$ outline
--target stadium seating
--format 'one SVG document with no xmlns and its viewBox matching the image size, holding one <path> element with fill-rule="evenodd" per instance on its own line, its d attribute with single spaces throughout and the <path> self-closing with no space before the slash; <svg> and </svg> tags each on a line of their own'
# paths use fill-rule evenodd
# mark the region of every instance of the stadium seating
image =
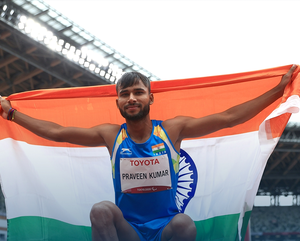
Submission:
<svg viewBox="0 0 300 241">
<path fill-rule="evenodd" d="M 299 223 L 300 217 L 300 206 L 272 206 L 270 207 L 254 207 L 252 212 L 251 219 L 251 235 L 252 241 L 276 241 L 296 241 L 300 240 L 300 227 Z"/>
</svg>

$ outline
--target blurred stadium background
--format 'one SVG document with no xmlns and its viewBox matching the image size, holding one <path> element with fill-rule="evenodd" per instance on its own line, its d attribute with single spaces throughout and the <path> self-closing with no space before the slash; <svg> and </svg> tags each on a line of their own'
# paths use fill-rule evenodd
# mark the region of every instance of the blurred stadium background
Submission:
<svg viewBox="0 0 300 241">
<path fill-rule="evenodd" d="M 0 95 L 7 96 L 14 93 L 38 89 L 113 84 L 124 72 L 133 71 L 138 71 L 149 77 L 152 82 L 161 79 L 120 53 L 67 18 L 41 0 L 0 0 Z M 257 195 L 257 201 L 253 210 L 249 227 L 249 236 L 245 239 L 255 241 L 293 241 L 300 240 L 300 226 L 297 222 L 300 218 L 300 165 L 299 161 L 300 125 L 295 122 L 290 122 L 286 128 L 277 146 L 268 161 Z M 7 240 L 6 215 L 4 197 L 0 191 L 0 241 Z"/>
</svg>

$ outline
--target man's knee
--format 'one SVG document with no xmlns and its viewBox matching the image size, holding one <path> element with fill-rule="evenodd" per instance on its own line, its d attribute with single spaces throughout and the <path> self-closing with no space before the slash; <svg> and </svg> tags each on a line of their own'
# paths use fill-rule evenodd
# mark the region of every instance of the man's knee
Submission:
<svg viewBox="0 0 300 241">
<path fill-rule="evenodd" d="M 194 221 L 188 216 L 184 214 L 178 214 L 173 218 L 172 223 L 172 229 L 175 235 L 175 236 L 184 238 L 184 240 L 195 240 L 197 233 L 196 227 Z"/>
<path fill-rule="evenodd" d="M 114 223 L 115 220 L 117 220 L 119 215 L 123 215 L 122 214 L 120 210 L 114 203 L 107 201 L 102 201 L 102 202 L 94 204 L 91 210 L 90 214 L 90 218 L 91 222 L 93 225 L 103 223 Z"/>
</svg>

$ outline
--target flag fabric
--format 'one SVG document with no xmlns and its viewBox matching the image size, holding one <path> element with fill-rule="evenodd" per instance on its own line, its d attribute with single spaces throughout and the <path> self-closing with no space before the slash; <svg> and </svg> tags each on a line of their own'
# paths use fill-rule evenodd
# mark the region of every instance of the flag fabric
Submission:
<svg viewBox="0 0 300 241">
<path fill-rule="evenodd" d="M 91 227 L 89 215 L 92 205 L 105 199 L 114 202 L 114 194 L 109 153 L 104 147 L 84 147 L 66 143 L 58 143 L 40 138 L 14 123 L 0 118 L 0 179 L 6 203 L 9 241 L 23 241 L 27 240 L 46 241 L 91 240 Z M 176 202 L 180 211 L 189 215 L 195 222 L 197 229 L 197 240 L 242 240 L 246 231 L 254 200 L 265 165 L 288 121 L 291 113 L 297 112 L 300 106 L 299 96 L 300 84 L 299 65 L 293 76 L 293 80 L 286 88 L 283 96 L 249 121 L 235 127 L 222 130 L 200 138 L 184 140 L 182 144 Z M 164 120 L 180 115 L 199 117 L 222 111 L 230 107 L 259 96 L 279 83 L 282 77 L 291 67 L 290 65 L 270 69 L 219 76 L 151 82 L 155 100 L 150 112 L 150 118 Z M 116 94 L 114 85 L 48 90 L 39 90 L 14 94 L 8 97 L 14 108 L 30 116 L 55 122 L 65 126 L 91 127 L 103 123 L 115 123 L 120 124 L 124 122 L 116 106 Z M 165 146 L 153 146 L 158 153 Z"/>
</svg>

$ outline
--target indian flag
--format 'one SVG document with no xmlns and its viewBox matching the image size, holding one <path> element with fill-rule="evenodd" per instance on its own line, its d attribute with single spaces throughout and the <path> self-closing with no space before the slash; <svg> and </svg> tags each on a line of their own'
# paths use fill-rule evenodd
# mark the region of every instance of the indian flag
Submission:
<svg viewBox="0 0 300 241">
<path fill-rule="evenodd" d="M 162 143 L 152 146 L 152 150 L 154 154 L 156 154 L 160 152 L 162 152 L 166 150 L 164 144 L 165 143 Z"/>
<path fill-rule="evenodd" d="M 92 205 L 103 200 L 115 201 L 112 180 L 112 169 L 108 151 L 103 147 L 85 147 L 64 143 L 58 143 L 40 138 L 14 123 L 0 118 L 0 178 L 7 209 L 8 241 L 24 241 L 28 240 L 45 241 L 91 240 L 91 230 L 89 216 Z M 294 81 L 287 86 L 282 97 L 248 122 L 235 127 L 222 130 L 200 138 L 185 140 L 182 145 L 176 201 L 179 209 L 189 215 L 195 222 L 197 229 L 197 240 L 219 240 L 230 241 L 243 239 L 261 177 L 267 160 L 274 148 L 292 112 L 297 112 L 300 106 L 299 96 L 300 80 L 298 67 L 293 77 Z M 152 82 L 152 89 L 155 96 L 155 103 L 151 107 L 151 118 L 164 120 L 180 115 L 199 117 L 222 111 L 232 106 L 256 97 L 277 85 L 284 74 L 289 71 L 291 65 L 264 70 L 220 76 Z M 67 126 L 91 127 L 103 123 L 119 123 L 124 122 L 115 105 L 115 85 L 33 91 L 15 94 L 8 97 L 13 107 L 22 112 L 34 117 L 51 121 Z M 159 146 L 157 150 L 164 148 Z"/>
</svg>

